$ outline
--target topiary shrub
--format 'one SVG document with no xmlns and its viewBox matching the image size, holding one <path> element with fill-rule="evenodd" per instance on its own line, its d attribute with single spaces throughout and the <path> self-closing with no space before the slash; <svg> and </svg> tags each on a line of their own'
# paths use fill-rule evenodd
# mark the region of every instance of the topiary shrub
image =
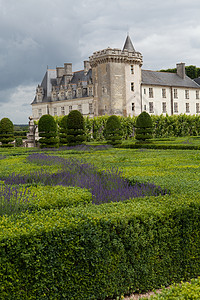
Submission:
<svg viewBox="0 0 200 300">
<path fill-rule="evenodd" d="M 14 126 L 11 120 L 7 118 L 2 118 L 0 122 L 0 142 L 2 143 L 2 147 L 12 147 L 15 145 L 10 143 L 14 141 Z"/>
<path fill-rule="evenodd" d="M 122 143 L 122 135 L 121 124 L 119 118 L 115 115 L 113 115 L 109 117 L 106 123 L 105 130 L 105 137 L 107 141 L 108 144 L 114 145 L 118 145 Z"/>
<path fill-rule="evenodd" d="M 138 117 L 136 121 L 136 134 L 135 138 L 139 141 L 145 141 L 152 138 L 152 129 L 153 125 L 152 120 L 150 116 L 147 112 L 143 111 Z"/>
<path fill-rule="evenodd" d="M 17 137 L 15 140 L 15 146 L 17 147 L 21 147 L 23 144 L 23 139 L 21 137 Z"/>
<path fill-rule="evenodd" d="M 81 113 L 77 110 L 72 110 L 69 114 L 67 118 L 67 141 L 68 145 L 71 146 L 82 144 L 85 139 L 85 128 L 84 119 Z"/>
<path fill-rule="evenodd" d="M 40 139 L 39 140 L 40 148 L 49 148 L 58 147 L 58 144 L 59 140 L 57 136 L 57 127 L 56 123 L 54 119 L 51 115 L 44 115 L 39 119 L 38 126 L 39 135 Z"/>
<path fill-rule="evenodd" d="M 59 137 L 60 141 L 60 145 L 63 146 L 61 145 L 66 145 L 67 143 L 67 120 L 68 116 L 64 116 L 59 123 L 60 131 Z"/>
</svg>

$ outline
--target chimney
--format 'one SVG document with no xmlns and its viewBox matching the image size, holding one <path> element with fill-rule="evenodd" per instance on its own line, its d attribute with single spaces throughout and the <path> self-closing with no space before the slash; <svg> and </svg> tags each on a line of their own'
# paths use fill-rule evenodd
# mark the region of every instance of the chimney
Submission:
<svg viewBox="0 0 200 300">
<path fill-rule="evenodd" d="M 183 79 L 185 79 L 185 63 L 178 63 L 176 64 L 177 70 L 177 75 Z"/>
<path fill-rule="evenodd" d="M 72 63 L 64 63 L 65 75 L 70 76 L 72 76 Z"/>
<path fill-rule="evenodd" d="M 84 74 L 86 75 L 90 68 L 90 64 L 89 61 L 84 61 Z"/>
<path fill-rule="evenodd" d="M 65 72 L 64 67 L 56 67 L 57 74 L 57 78 L 59 78 L 63 76 Z"/>
</svg>

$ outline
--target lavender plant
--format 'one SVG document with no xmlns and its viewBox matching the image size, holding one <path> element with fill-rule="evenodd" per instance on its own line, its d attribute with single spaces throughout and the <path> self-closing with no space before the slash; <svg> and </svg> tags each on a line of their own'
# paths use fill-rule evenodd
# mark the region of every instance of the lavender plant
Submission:
<svg viewBox="0 0 200 300">
<path fill-rule="evenodd" d="M 1 184 L 0 185 L 0 216 L 7 215 L 5 214 L 10 215 L 15 213 L 19 213 L 21 211 L 26 209 L 30 200 L 29 197 L 34 197 L 30 193 L 29 189 L 26 187 L 20 187 Z"/>
<path fill-rule="evenodd" d="M 100 171 L 95 168 L 94 165 L 74 159 L 66 159 L 56 156 L 49 156 L 42 153 L 36 153 L 28 156 L 27 160 L 30 162 L 39 164 L 43 166 L 48 165 L 59 164 L 61 167 L 60 171 L 53 173 L 49 173 L 43 169 L 39 171 L 30 172 L 29 174 L 23 175 L 13 173 L 8 177 L 3 179 L 6 184 L 40 184 L 49 185 L 76 186 L 89 189 L 93 196 L 93 203 L 98 204 L 110 202 L 117 202 L 127 200 L 127 199 L 139 197 L 163 195 L 167 193 L 167 190 L 163 190 L 162 188 L 150 183 L 134 183 L 134 185 L 122 176 L 122 172 L 117 169 L 113 169 L 105 171 Z"/>
</svg>

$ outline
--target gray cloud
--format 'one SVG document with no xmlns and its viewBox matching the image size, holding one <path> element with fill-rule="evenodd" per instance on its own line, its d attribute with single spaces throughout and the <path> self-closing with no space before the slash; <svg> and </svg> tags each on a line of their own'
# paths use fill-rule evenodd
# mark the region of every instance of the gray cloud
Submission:
<svg viewBox="0 0 200 300">
<path fill-rule="evenodd" d="M 54 68 L 66 62 L 72 62 L 75 70 L 83 67 L 82 61 L 86 59 L 95 51 L 108 47 L 122 48 L 128 30 L 136 50 L 141 52 L 144 57 L 144 68 L 157 70 L 166 67 L 174 67 L 176 63 L 180 61 L 200 66 L 199 57 L 200 40 L 199 33 L 200 29 L 199 18 L 199 0 L 187 1 L 189 0 L 170 0 L 166 1 L 152 0 L 112 0 L 108 1 L 104 0 L 99 1 L 93 0 L 59 0 L 55 1 L 43 0 L 0 0 L 0 69 L 1 73 L 0 80 L 0 118 L 8 115 L 8 109 L 10 104 L 9 115 L 14 122 L 20 123 L 27 122 L 28 118 L 22 111 L 31 114 L 31 108 L 24 110 L 33 101 L 36 84 L 40 83 L 45 72 L 47 65 Z"/>
</svg>

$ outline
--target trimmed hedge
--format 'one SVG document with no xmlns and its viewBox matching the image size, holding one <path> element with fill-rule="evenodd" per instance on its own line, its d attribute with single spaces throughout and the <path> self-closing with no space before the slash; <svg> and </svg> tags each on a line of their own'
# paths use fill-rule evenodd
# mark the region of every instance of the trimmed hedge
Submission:
<svg viewBox="0 0 200 300">
<path fill-rule="evenodd" d="M 163 289 L 161 293 L 159 294 L 156 293 L 156 294 L 157 295 L 146 298 L 147 297 L 143 298 L 143 300 L 147 300 L 151 299 L 152 300 L 156 300 L 160 299 L 161 300 L 166 299 L 164 300 L 169 300 L 186 299 L 199 300 L 200 294 L 200 277 L 191 280 L 191 282 L 187 282 L 173 286 L 168 289 Z"/>
<path fill-rule="evenodd" d="M 136 149 L 142 148 L 149 149 L 158 149 L 158 150 L 162 149 L 166 150 L 169 149 L 186 150 L 200 150 L 200 146 L 195 145 L 191 145 L 183 144 L 182 145 L 178 144 L 177 145 L 173 144 L 157 144 L 149 143 L 151 144 L 146 143 L 142 144 L 143 143 L 132 143 L 134 144 L 117 145 L 117 148 Z"/>
<path fill-rule="evenodd" d="M 131 200 L 126 203 L 113 203 L 96 206 L 90 205 L 84 208 L 65 208 L 58 210 L 44 210 L 31 214 L 25 213 L 17 217 L 1 218 L 0 223 L 0 256 L 1 260 L 0 269 L 0 299 L 7 299 L 17 299 L 100 299 L 111 298 L 136 291 L 145 291 L 183 280 L 187 280 L 200 274 L 200 198 L 194 202 L 182 198 L 176 199 L 169 195 L 162 197 Z"/>
<path fill-rule="evenodd" d="M 90 203 L 92 203 L 92 194 L 86 189 L 77 187 L 67 186 L 69 187 L 59 186 L 51 186 L 38 185 L 34 186 L 30 186 L 30 191 L 33 196 L 31 200 L 29 201 L 28 205 L 28 209 L 38 210 L 43 209 L 48 209 L 66 207 L 75 207 L 81 205 L 86 205 Z"/>
</svg>

